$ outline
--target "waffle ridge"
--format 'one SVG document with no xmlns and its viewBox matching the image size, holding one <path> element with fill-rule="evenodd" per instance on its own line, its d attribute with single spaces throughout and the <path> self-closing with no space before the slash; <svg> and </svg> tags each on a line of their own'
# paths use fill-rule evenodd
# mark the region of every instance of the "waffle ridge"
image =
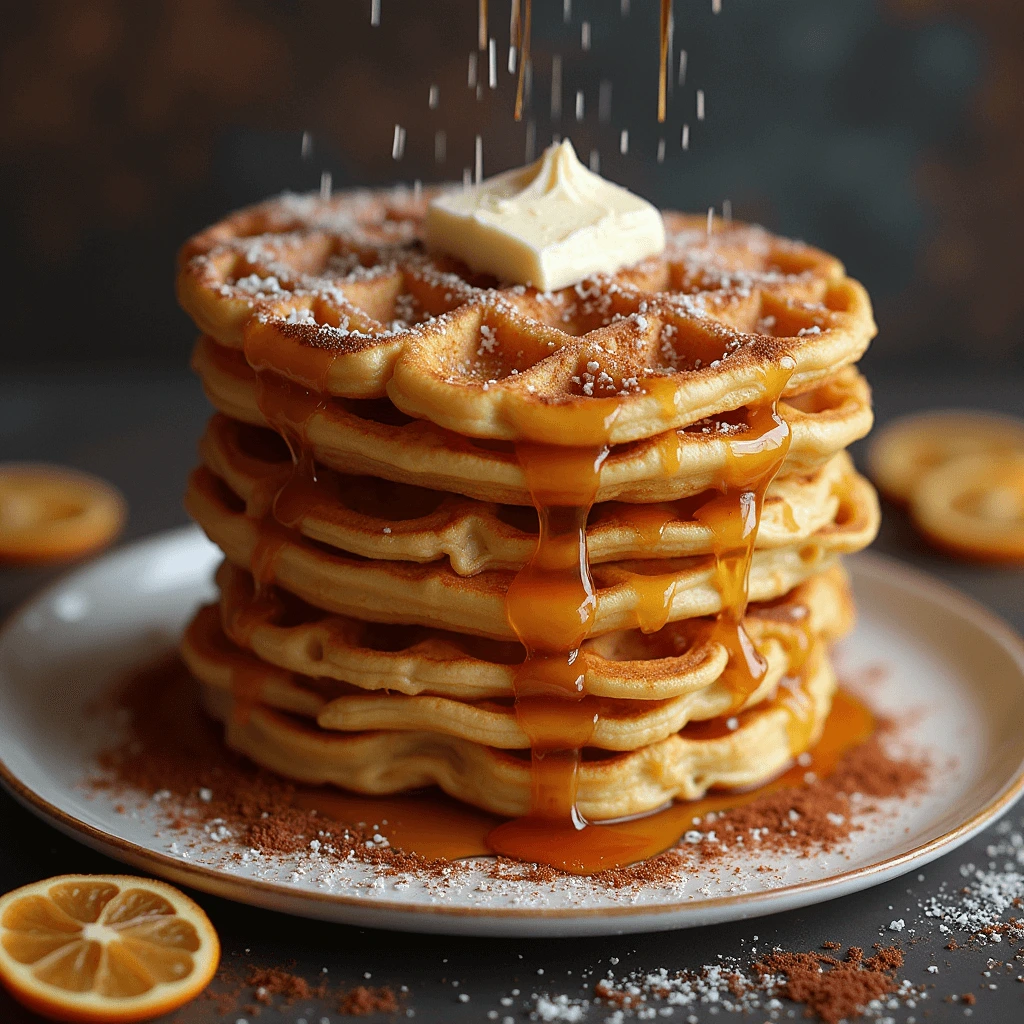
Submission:
<svg viewBox="0 0 1024 1024">
<path fill-rule="evenodd" d="M 746 225 L 719 223 L 709 236 L 694 217 L 666 213 L 669 243 L 665 253 L 615 275 L 593 277 L 554 294 L 482 279 L 448 258 L 424 253 L 417 242 L 425 201 L 380 199 L 377 214 L 388 238 L 372 242 L 352 206 L 373 208 L 370 199 L 341 196 L 328 201 L 274 199 L 191 241 L 181 252 L 177 291 L 183 306 L 220 345 L 245 350 L 251 362 L 320 392 L 342 398 L 390 398 L 401 411 L 470 437 L 569 444 L 619 443 L 646 438 L 765 397 L 764 367 L 787 355 L 795 364 L 787 393 L 798 393 L 859 358 L 875 331 L 867 295 L 832 256 Z"/>
</svg>

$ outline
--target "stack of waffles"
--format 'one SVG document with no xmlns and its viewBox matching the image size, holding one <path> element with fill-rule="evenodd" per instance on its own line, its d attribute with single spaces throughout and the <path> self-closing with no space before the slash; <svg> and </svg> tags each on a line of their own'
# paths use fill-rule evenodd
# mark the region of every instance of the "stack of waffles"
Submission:
<svg viewBox="0 0 1024 1024">
<path fill-rule="evenodd" d="M 531 857 L 526 835 L 643 814 L 716 788 L 747 788 L 769 781 L 818 740 L 837 686 L 827 647 L 849 628 L 854 610 L 838 556 L 867 546 L 879 524 L 876 497 L 844 450 L 871 428 L 870 391 L 855 365 L 875 331 L 868 299 L 835 258 L 757 228 L 666 212 L 666 252 L 623 271 L 547 294 L 479 275 L 420 244 L 426 196 L 361 192 L 324 199 L 286 195 L 235 214 L 187 242 L 180 257 L 179 298 L 202 332 L 192 360 L 215 411 L 186 495 L 188 510 L 224 554 L 218 603 L 200 611 L 186 633 L 183 652 L 231 746 L 285 777 L 373 795 L 432 787 L 514 821 L 493 833 L 495 850 Z"/>
</svg>

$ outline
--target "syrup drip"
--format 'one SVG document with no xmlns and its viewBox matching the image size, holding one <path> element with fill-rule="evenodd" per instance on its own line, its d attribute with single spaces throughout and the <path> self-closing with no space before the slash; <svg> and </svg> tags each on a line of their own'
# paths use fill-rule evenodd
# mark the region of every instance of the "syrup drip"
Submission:
<svg viewBox="0 0 1024 1024">
<path fill-rule="evenodd" d="M 774 638 L 782 644 L 786 652 L 789 676 L 797 676 L 802 671 L 814 641 L 810 626 L 809 613 L 806 607 L 801 605 L 783 606 L 784 611 L 778 608 L 761 606 L 757 609 L 756 617 L 782 623 L 787 627 L 774 633 Z"/>
<path fill-rule="evenodd" d="M 256 403 L 267 422 L 284 440 L 291 456 L 292 470 L 267 479 L 266 487 L 277 486 L 270 500 L 266 493 L 259 495 L 259 504 L 266 512 L 258 524 L 258 537 L 250 558 L 250 569 L 254 583 L 254 596 L 248 611 L 230 625 L 244 646 L 255 627 L 275 612 L 276 606 L 270 589 L 276 577 L 276 566 L 281 550 L 293 538 L 306 508 L 310 507 L 313 490 L 318 487 L 316 467 L 308 440 L 308 426 L 314 415 L 326 406 L 326 380 L 337 354 L 332 351 L 325 355 L 318 349 L 303 370 L 308 374 L 315 374 L 317 387 L 312 389 L 297 381 L 288 379 L 271 368 L 263 352 L 266 339 L 262 333 L 254 332 L 245 339 L 245 357 L 256 376 Z M 232 686 L 236 719 L 247 720 L 257 696 L 245 673 L 233 673 Z"/>
<path fill-rule="evenodd" d="M 674 509 L 665 505 L 638 505 L 629 510 L 629 524 L 636 533 L 641 549 L 646 553 L 656 550 L 662 539 L 667 528 L 677 517 Z"/>
<path fill-rule="evenodd" d="M 667 104 L 666 98 L 667 88 L 669 32 L 672 15 L 672 0 L 661 0 L 660 13 L 659 83 L 658 102 L 658 122 L 662 123 L 666 120 Z"/>
<path fill-rule="evenodd" d="M 734 708 L 739 708 L 758 687 L 766 672 L 767 664 L 742 625 L 748 602 L 749 572 L 766 491 L 785 460 L 791 440 L 790 428 L 778 411 L 778 401 L 794 369 L 792 358 L 785 357 L 778 366 L 769 367 L 765 372 L 765 400 L 750 408 L 747 429 L 728 437 L 726 471 L 719 485 L 722 493 L 694 512 L 694 518 L 712 530 L 717 585 L 721 598 L 721 609 L 712 628 L 710 639 L 724 646 L 730 657 L 722 679 L 734 692 Z"/>
<path fill-rule="evenodd" d="M 579 648 L 591 628 L 596 611 L 596 599 L 587 556 L 586 525 L 609 446 L 577 449 L 522 443 L 516 448 L 541 524 L 535 555 L 512 583 L 506 597 L 506 613 L 527 654 L 514 680 L 517 717 L 531 744 L 531 802 L 529 814 L 497 827 L 487 836 L 491 850 L 523 860 L 544 862 L 568 871 L 586 873 L 636 861 L 672 843 L 648 816 L 616 832 L 606 825 L 588 826 L 576 803 L 582 750 L 591 741 L 599 707 L 585 696 L 583 674 L 577 666 Z M 747 428 L 727 436 L 727 460 L 718 495 L 695 510 L 694 517 L 712 529 L 717 581 L 723 606 L 712 628 L 712 638 L 726 647 L 730 657 L 723 678 L 735 694 L 734 708 L 739 709 L 762 681 L 768 665 L 741 624 L 747 609 L 749 570 L 765 492 L 787 455 L 791 434 L 776 405 L 795 365 L 786 357 L 765 371 L 763 402 L 749 409 Z M 651 633 L 663 627 L 669 618 L 676 585 L 670 576 L 636 574 L 632 581 L 639 627 Z M 813 720 L 806 705 L 794 694 L 785 705 L 795 725 L 790 730 L 791 750 L 803 751 Z M 660 535 L 668 523 L 657 514 L 641 517 Z"/>
<path fill-rule="evenodd" d="M 253 709 L 260 701 L 266 674 L 261 665 L 253 662 L 251 658 L 232 651 L 228 660 L 230 675 L 230 687 L 233 699 L 232 716 L 239 725 L 247 725 Z M 268 589 L 232 607 L 224 627 L 225 634 L 237 647 L 248 648 L 253 634 L 259 626 L 276 618 L 280 611 L 280 604 L 273 591 Z"/>
<path fill-rule="evenodd" d="M 584 694 L 584 677 L 578 662 L 579 648 L 591 629 L 596 612 L 596 597 L 587 559 L 586 522 L 598 488 L 600 471 L 609 447 L 578 449 L 524 443 L 517 445 L 517 454 L 538 512 L 540 533 L 534 555 L 513 581 L 506 595 L 506 612 L 511 625 L 527 653 L 513 680 L 517 720 L 531 742 L 531 813 L 495 829 L 488 840 L 493 850 L 526 860 L 547 860 L 551 844 L 562 846 L 587 825 L 576 805 L 581 750 L 591 740 L 598 717 L 596 702 Z"/>
<path fill-rule="evenodd" d="M 527 65 L 530 59 L 530 43 L 532 12 L 532 0 L 523 0 L 523 12 L 520 18 L 517 11 L 516 21 L 519 65 L 514 115 L 516 121 L 521 121 L 524 107 L 524 90 Z"/>
<path fill-rule="evenodd" d="M 284 440 L 291 455 L 292 470 L 278 477 L 276 491 L 268 504 L 264 495 L 263 506 L 271 511 L 260 523 L 259 538 L 251 558 L 251 569 L 258 596 L 274 579 L 276 561 L 280 551 L 300 522 L 313 490 L 319 486 L 315 462 L 308 442 L 308 428 L 313 416 L 327 405 L 324 389 L 333 357 L 319 367 L 318 387 L 313 389 L 279 374 L 262 360 L 258 341 L 250 344 L 247 338 L 245 355 L 256 376 L 256 395 L 258 407 L 268 423 Z"/>
<path fill-rule="evenodd" d="M 630 581 L 630 586 L 637 598 L 635 613 L 638 626 L 646 634 L 655 633 L 664 627 L 668 621 L 678 584 L 674 576 L 636 574 Z"/>
<path fill-rule="evenodd" d="M 510 34 L 517 48 L 519 62 L 514 117 L 517 122 L 523 117 L 526 68 L 530 55 L 530 41 L 532 14 L 532 0 L 522 0 L 522 15 L 519 9 L 519 0 L 512 0 Z M 672 16 L 672 0 L 661 0 L 659 43 L 659 67 L 658 122 L 662 123 L 666 120 L 667 100 L 669 29 Z M 487 0 L 479 0 L 478 11 L 478 49 L 487 50 Z"/>
<path fill-rule="evenodd" d="M 478 49 L 482 51 L 486 50 L 488 45 L 488 5 L 487 0 L 478 0 Z"/>
</svg>

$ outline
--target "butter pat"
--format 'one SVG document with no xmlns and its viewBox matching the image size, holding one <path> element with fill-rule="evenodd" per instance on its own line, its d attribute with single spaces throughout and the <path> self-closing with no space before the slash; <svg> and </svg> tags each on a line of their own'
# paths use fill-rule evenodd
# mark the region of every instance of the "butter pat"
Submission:
<svg viewBox="0 0 1024 1024">
<path fill-rule="evenodd" d="M 465 262 L 471 270 L 491 273 L 503 281 L 533 286 L 545 292 L 569 286 L 594 273 L 610 273 L 665 250 L 665 232 L 661 214 L 653 205 L 582 166 L 569 140 L 550 146 L 536 163 L 494 176 L 471 188 L 442 194 L 430 203 L 423 226 L 427 249 L 451 254 Z"/>
</svg>

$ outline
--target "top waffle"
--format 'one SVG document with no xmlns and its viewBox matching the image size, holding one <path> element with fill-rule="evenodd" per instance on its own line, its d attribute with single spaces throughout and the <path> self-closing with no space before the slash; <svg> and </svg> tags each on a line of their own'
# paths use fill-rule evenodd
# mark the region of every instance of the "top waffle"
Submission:
<svg viewBox="0 0 1024 1024">
<path fill-rule="evenodd" d="M 251 366 L 275 371 L 313 390 L 341 398 L 387 397 L 404 412 L 469 437 L 579 445 L 629 442 L 771 397 L 771 369 L 790 357 L 793 367 L 786 393 L 797 394 L 859 358 L 875 331 L 868 296 L 834 258 L 801 243 L 781 239 L 757 227 L 717 222 L 710 235 L 702 218 L 666 213 L 667 251 L 615 275 L 591 277 L 571 288 L 547 294 L 470 273 L 457 261 L 425 254 L 418 240 L 425 201 L 404 192 L 357 192 L 327 200 L 286 195 L 237 213 L 189 241 L 180 253 L 179 298 L 199 326 L 223 346 L 244 349 Z"/>
</svg>

